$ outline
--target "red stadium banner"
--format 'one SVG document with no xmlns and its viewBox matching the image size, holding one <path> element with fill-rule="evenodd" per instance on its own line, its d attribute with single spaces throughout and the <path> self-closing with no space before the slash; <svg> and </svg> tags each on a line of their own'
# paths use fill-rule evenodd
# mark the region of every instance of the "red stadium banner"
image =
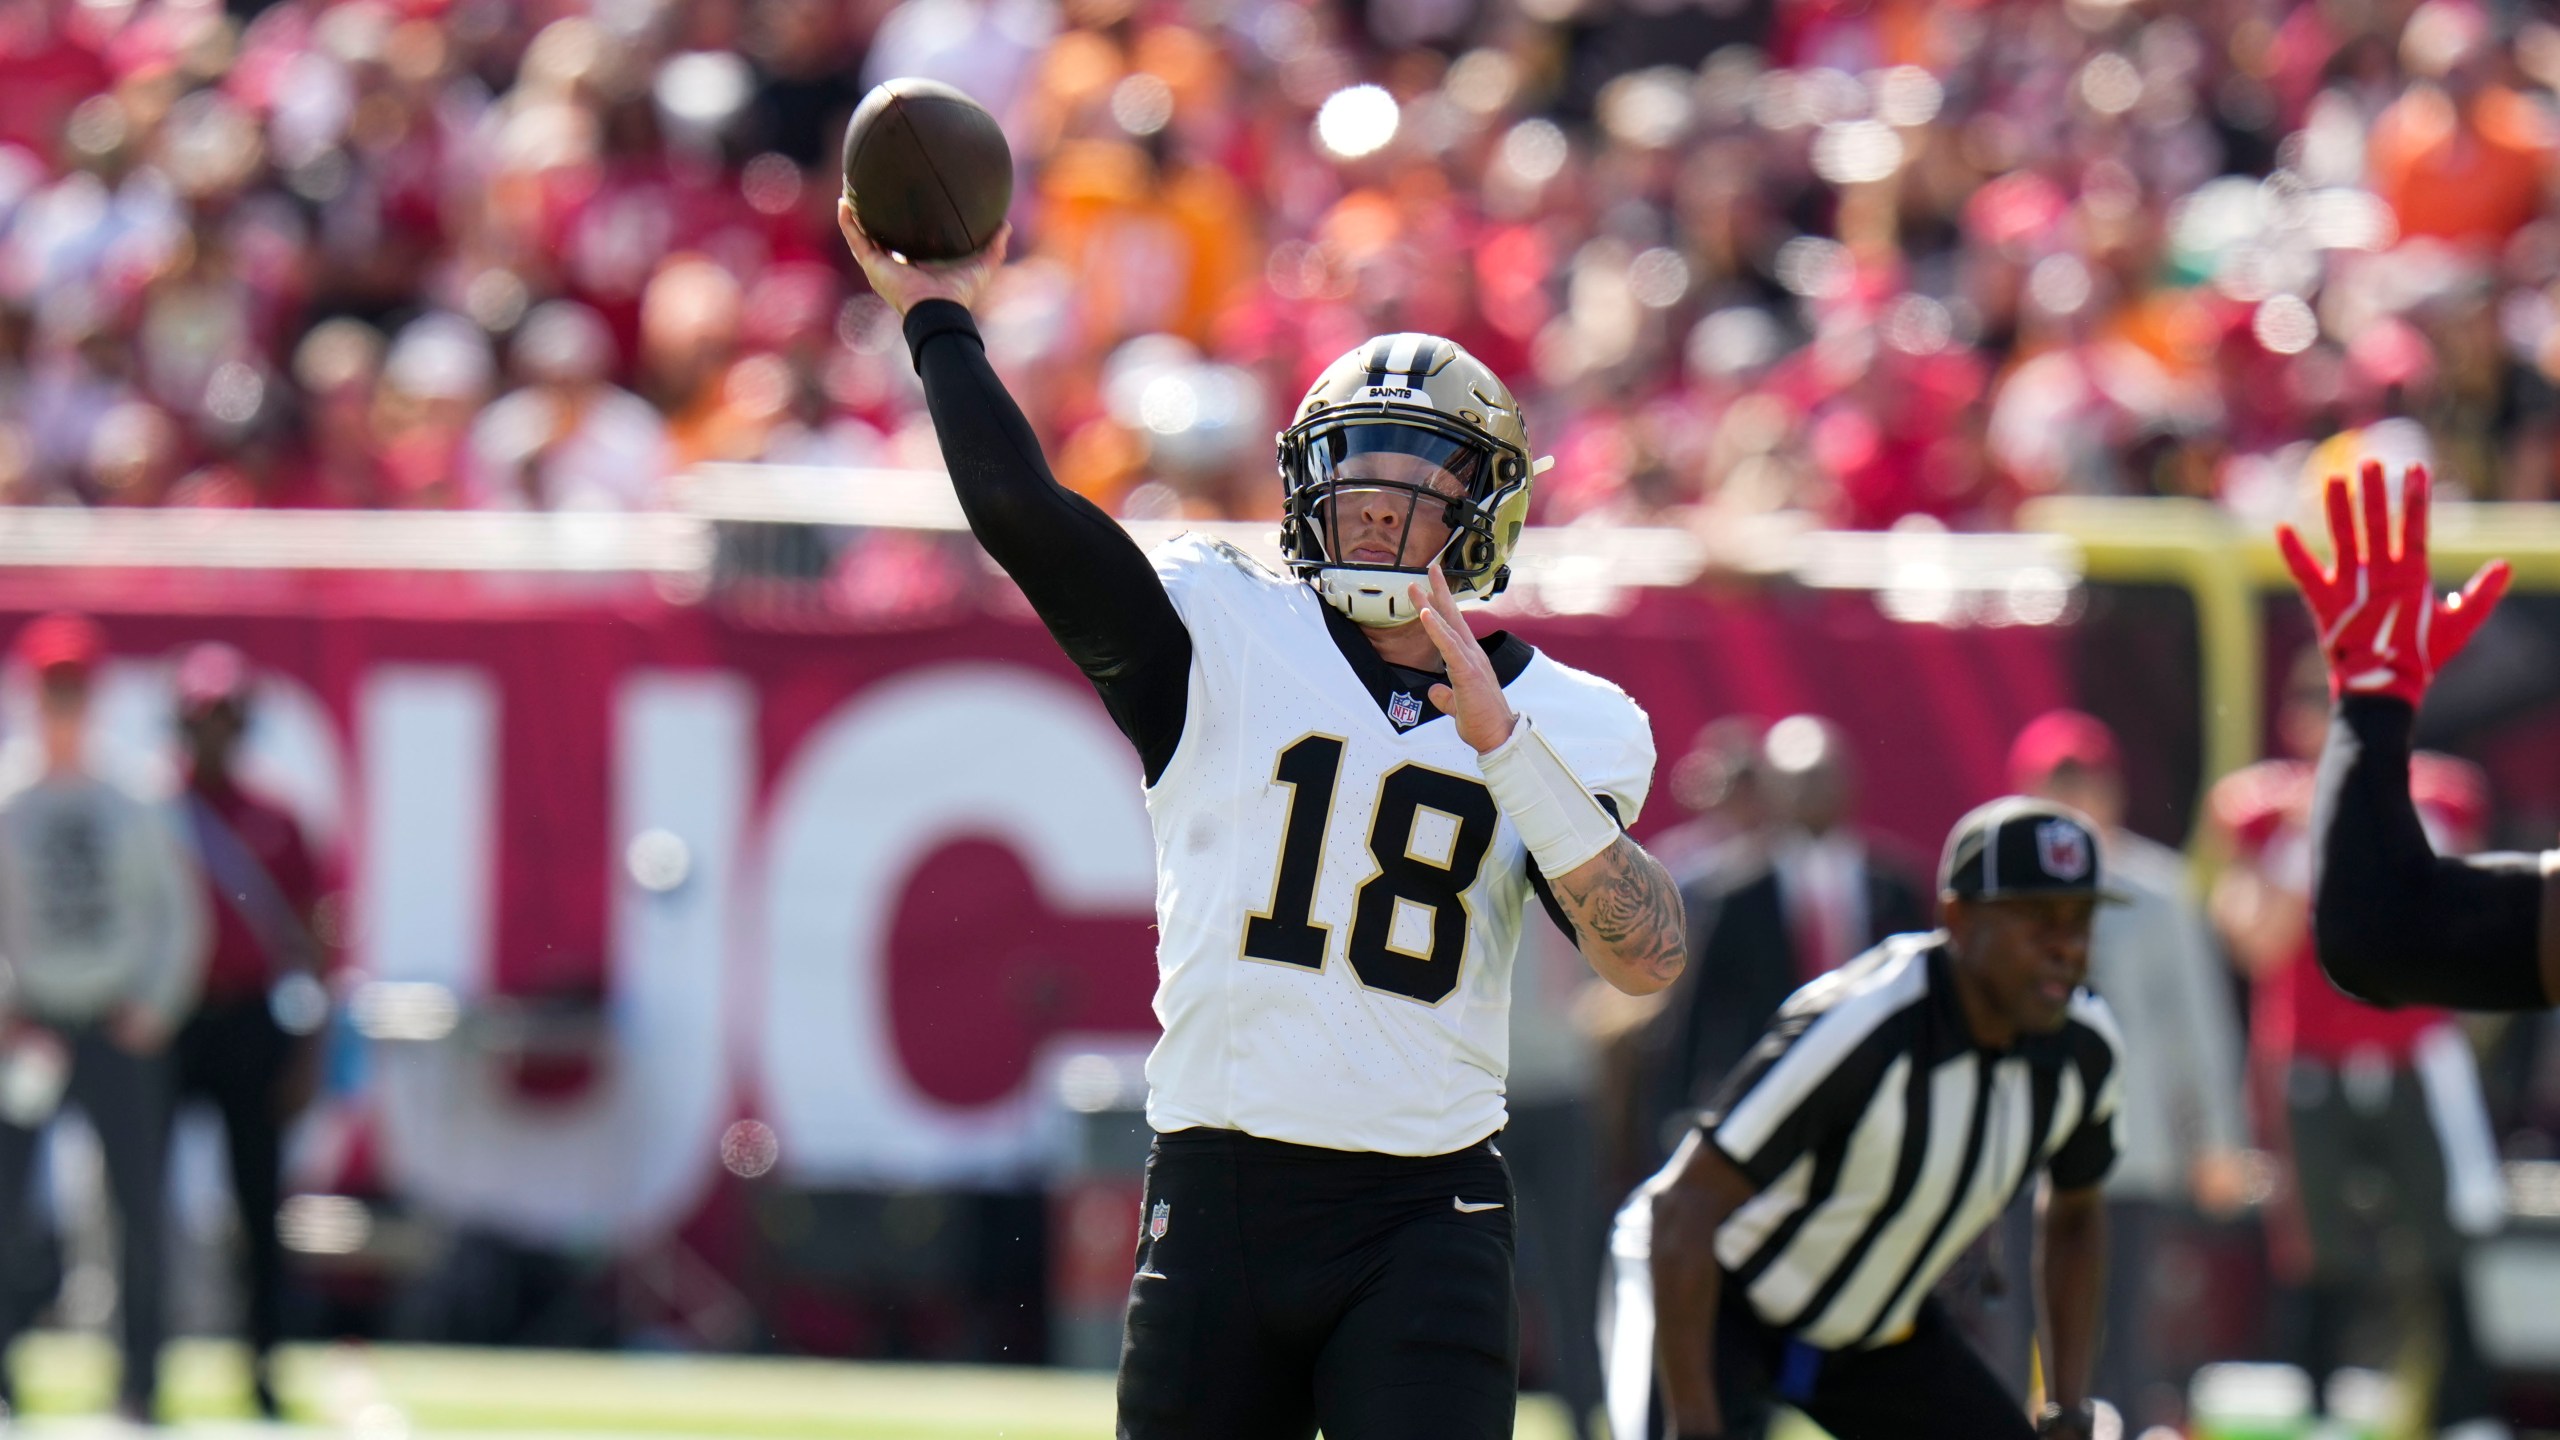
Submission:
<svg viewBox="0 0 2560 1440">
<path fill-rule="evenodd" d="M 686 1217 L 718 1173 L 722 1132 L 743 1115 L 772 1125 L 783 1177 L 810 1186 L 1011 1185 L 1043 1168 L 1044 1057 L 1089 1042 L 1128 1051 L 1151 1036 L 1153 855 L 1134 757 L 1037 625 L 1012 614 L 876 630 L 779 630 L 721 611 L 624 593 L 456 603 L 437 586 L 334 578 L 324 592 L 103 612 L 117 658 L 102 692 L 102 744 L 119 752 L 166 749 L 166 656 L 187 641 L 218 637 L 243 647 L 268 674 L 250 768 L 308 821 L 345 878 L 349 964 L 392 997 L 449 992 L 464 998 L 463 1028 L 383 1016 L 359 1096 L 388 1184 L 414 1201 L 536 1239 L 597 1240 L 656 1234 Z M 1651 712 L 1665 772 L 1700 724 L 1719 715 L 1823 712 L 1846 725 L 1864 759 L 1866 819 L 1925 867 L 1948 823 L 2000 787 L 2002 752 L 2020 722 L 2070 698 L 2063 635 L 2051 628 L 1951 629 L 1886 621 L 1863 595 L 1814 592 L 1736 602 L 1647 591 L 1629 614 L 1512 620 L 1532 641 L 1626 686 Z M 600 1037 L 588 1059 L 566 1064 L 478 1013 L 541 1017 L 548 1008 L 595 1016 Z M 61 591 L 22 574 L 0 592 L 3 628 Z M 1640 834 L 1678 819 L 1659 777 Z"/>
</svg>

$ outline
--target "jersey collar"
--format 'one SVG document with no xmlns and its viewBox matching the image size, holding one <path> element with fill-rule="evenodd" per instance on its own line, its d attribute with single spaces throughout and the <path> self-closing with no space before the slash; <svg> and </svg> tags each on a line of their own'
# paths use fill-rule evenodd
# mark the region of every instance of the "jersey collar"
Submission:
<svg viewBox="0 0 2560 1440">
<path fill-rule="evenodd" d="M 1408 733 L 1442 716 L 1427 695 L 1430 681 L 1385 661 L 1356 622 L 1319 600 L 1318 607 L 1336 647 L 1383 714 L 1400 733 Z M 1479 642 L 1493 666 L 1499 683 L 1506 687 L 1524 671 L 1537 652 L 1534 647 L 1506 630 L 1479 637 Z"/>
</svg>

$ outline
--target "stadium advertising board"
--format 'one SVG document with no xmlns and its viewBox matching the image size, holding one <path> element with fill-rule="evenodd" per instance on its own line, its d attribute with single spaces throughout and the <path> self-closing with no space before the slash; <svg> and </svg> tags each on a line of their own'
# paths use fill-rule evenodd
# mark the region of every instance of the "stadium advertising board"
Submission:
<svg viewBox="0 0 2560 1440">
<path fill-rule="evenodd" d="M 1153 854 L 1135 761 L 1098 703 L 1034 625 L 1012 617 L 859 632 L 784 632 L 659 602 L 371 606 L 342 596 L 321 608 L 114 612 L 99 744 L 125 758 L 166 753 L 166 655 L 186 641 L 217 636 L 242 646 L 266 675 L 250 771 L 308 822 L 344 883 L 338 930 L 376 1012 L 345 1112 L 372 1133 L 385 1182 L 414 1202 L 539 1240 L 607 1242 L 682 1221 L 718 1173 L 723 1132 L 744 1116 L 772 1126 L 780 1179 L 819 1188 L 1010 1185 L 1042 1171 L 1042 1056 L 1086 1036 L 1126 1051 L 1151 1035 Z M 1818 710 L 1842 719 L 1867 753 L 1867 813 L 1925 865 L 1924 840 L 1998 784 L 2005 737 L 2026 717 L 2067 697 L 2061 646 L 2054 632 L 1891 625 L 1855 599 L 1816 596 L 1791 609 L 1666 596 L 1622 616 L 1521 620 L 1529 637 L 1625 684 L 1649 710 L 1667 756 L 1714 715 Z M 27 735 L 24 677 L 12 677 L 8 735 Z M 1679 818 L 1659 789 L 1640 831 Z M 439 993 L 459 997 L 458 1014 L 410 1003 Z"/>
</svg>

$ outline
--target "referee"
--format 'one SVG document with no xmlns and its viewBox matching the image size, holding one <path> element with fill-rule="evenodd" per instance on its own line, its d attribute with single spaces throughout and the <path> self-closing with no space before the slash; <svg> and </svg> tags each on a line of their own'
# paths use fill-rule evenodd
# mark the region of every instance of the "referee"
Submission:
<svg viewBox="0 0 2560 1440">
<path fill-rule="evenodd" d="M 1896 937 L 1795 993 L 1663 1171 L 1642 1185 L 1618 1215 L 1603 1343 L 1615 1440 L 1760 1437 L 1777 1402 L 1796 1406 L 1841 1440 L 1999 1440 L 2036 1434 L 2087 1438 L 2093 1425 L 2088 1393 L 2102 1291 L 2104 1215 L 2100 1186 L 2115 1158 L 2122 1040 L 2103 1002 L 2081 991 L 2100 881 L 2098 843 L 2087 820 L 2057 803 L 2012 796 L 1977 809 L 1958 822 L 1941 860 L 1942 931 Z M 2038 1165 L 2048 1173 L 2041 1269 L 2047 1384 L 2054 1402 L 2034 1427 L 1929 1295 L 1946 1268 L 2000 1213 Z"/>
</svg>

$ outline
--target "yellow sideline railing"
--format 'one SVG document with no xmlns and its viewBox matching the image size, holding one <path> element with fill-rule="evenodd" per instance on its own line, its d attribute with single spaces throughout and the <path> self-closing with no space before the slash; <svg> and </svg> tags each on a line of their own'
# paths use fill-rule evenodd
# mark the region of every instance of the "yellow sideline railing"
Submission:
<svg viewBox="0 0 2560 1440">
<path fill-rule="evenodd" d="M 2290 595 L 2293 584 L 2275 546 L 2272 527 L 2244 523 L 2213 504 L 2194 500 L 2055 497 L 2029 503 L 2020 514 L 2022 528 L 2065 536 L 2077 549 L 2086 581 L 2178 585 L 2193 597 L 2198 617 L 2203 683 L 2202 729 L 2205 785 L 2261 757 L 2265 674 L 2263 604 L 2270 595 Z M 2432 566 L 2441 585 L 2457 586 L 2492 557 L 2511 561 L 2519 590 L 2560 591 L 2560 504 L 2438 503 L 2431 524 Z M 2305 532 L 2322 540 L 2316 523 Z"/>
</svg>

